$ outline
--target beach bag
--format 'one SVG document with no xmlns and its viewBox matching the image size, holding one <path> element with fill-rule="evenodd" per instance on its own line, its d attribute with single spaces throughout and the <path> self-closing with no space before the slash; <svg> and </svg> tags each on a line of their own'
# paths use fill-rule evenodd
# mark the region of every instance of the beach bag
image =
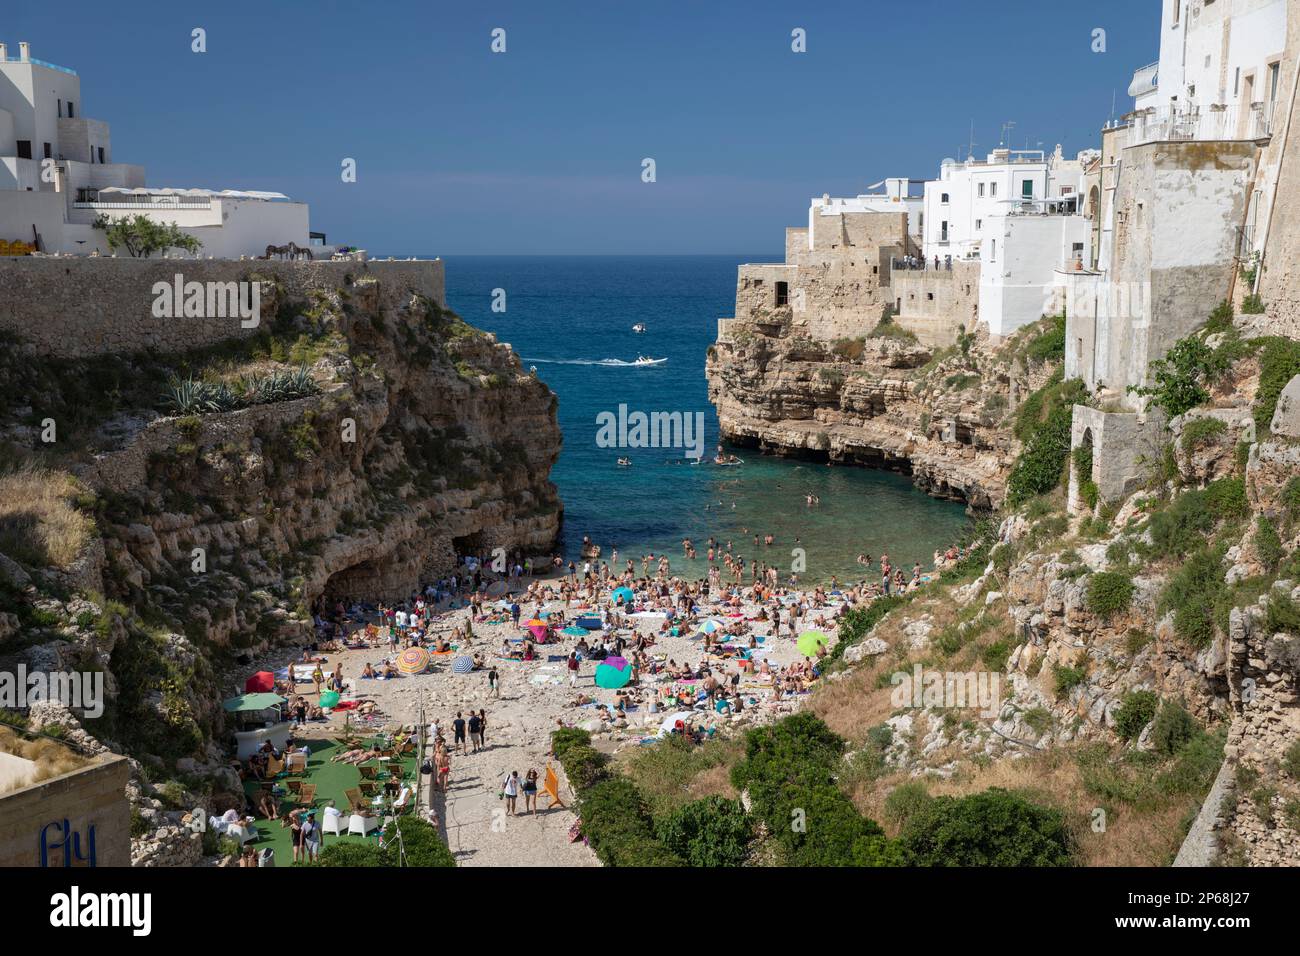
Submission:
<svg viewBox="0 0 1300 956">
<path fill-rule="evenodd" d="M 421 775 L 432 775 L 433 771 L 432 761 L 426 760 L 421 764 Z"/>
</svg>

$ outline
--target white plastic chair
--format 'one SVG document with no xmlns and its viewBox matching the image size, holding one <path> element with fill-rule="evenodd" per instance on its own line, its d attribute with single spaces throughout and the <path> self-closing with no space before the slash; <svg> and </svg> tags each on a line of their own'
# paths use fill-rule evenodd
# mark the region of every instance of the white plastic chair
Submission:
<svg viewBox="0 0 1300 956">
<path fill-rule="evenodd" d="M 393 803 L 392 808 L 395 812 L 400 812 L 406 809 L 412 792 L 411 787 L 403 787 L 400 792 L 398 799 Z"/>
<path fill-rule="evenodd" d="M 342 836 L 342 814 L 335 807 L 326 807 L 323 815 L 322 832 L 328 834 L 332 834 L 338 836 Z"/>
<path fill-rule="evenodd" d="M 356 814 L 352 814 L 349 819 L 348 834 L 350 835 L 354 834 L 364 836 L 379 823 L 377 818 L 371 818 Z"/>
</svg>

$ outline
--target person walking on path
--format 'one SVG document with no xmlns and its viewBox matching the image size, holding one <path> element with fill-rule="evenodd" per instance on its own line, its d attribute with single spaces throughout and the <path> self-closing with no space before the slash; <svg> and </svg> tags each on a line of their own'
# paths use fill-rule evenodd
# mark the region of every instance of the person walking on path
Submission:
<svg viewBox="0 0 1300 956">
<path fill-rule="evenodd" d="M 502 787 L 502 792 L 505 800 L 508 815 L 516 815 L 516 803 L 520 787 L 519 775 L 517 771 L 512 771 L 505 777 Z"/>
<path fill-rule="evenodd" d="M 456 717 L 452 722 L 454 735 L 453 746 L 462 753 L 466 753 L 466 722 L 463 716 L 462 712 L 457 712 Z"/>
<path fill-rule="evenodd" d="M 481 724 L 480 718 L 477 713 L 471 711 L 468 720 L 468 727 L 470 738 L 471 751 L 476 754 L 479 750 L 479 739 Z"/>
<path fill-rule="evenodd" d="M 479 725 L 479 729 L 478 733 L 479 739 L 479 745 L 481 749 L 486 749 L 486 732 L 487 720 L 486 713 L 484 708 L 480 708 L 478 713 Z"/>
<path fill-rule="evenodd" d="M 499 673 L 494 665 L 489 671 L 488 676 L 489 692 L 496 698 L 500 699 Z"/>
<path fill-rule="evenodd" d="M 523 790 L 525 801 L 525 813 L 530 813 L 535 815 L 537 811 L 536 807 L 538 784 L 538 773 L 534 768 L 530 768 L 527 772 L 523 784 Z"/>
<path fill-rule="evenodd" d="M 576 687 L 576 685 L 579 669 L 579 663 L 575 652 L 571 652 L 566 666 L 568 670 L 570 687 Z"/>
</svg>

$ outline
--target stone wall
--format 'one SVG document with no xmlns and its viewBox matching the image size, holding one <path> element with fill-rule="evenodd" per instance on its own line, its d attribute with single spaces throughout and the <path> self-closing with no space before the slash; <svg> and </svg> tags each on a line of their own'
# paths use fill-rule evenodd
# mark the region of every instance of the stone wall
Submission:
<svg viewBox="0 0 1300 956">
<path fill-rule="evenodd" d="M 82 856 L 88 856 L 90 827 L 94 827 L 95 860 L 97 866 L 130 866 L 130 807 L 126 795 L 129 767 L 127 758 L 109 755 L 93 765 L 0 796 L 0 868 L 40 866 L 41 830 L 49 824 L 58 824 L 46 831 L 47 847 L 60 842 L 65 819 L 72 833 L 79 836 Z M 48 854 L 48 866 L 64 866 L 63 849 L 51 849 Z M 72 866 L 87 865 L 74 859 Z"/>
<path fill-rule="evenodd" d="M 955 343 L 959 330 L 973 331 L 978 321 L 980 262 L 956 261 L 951 269 L 907 271 L 892 271 L 890 288 L 896 312 L 895 323 L 914 333 L 923 344 L 933 347 L 944 347 Z"/>
<path fill-rule="evenodd" d="M 1148 463 L 1157 460 L 1162 443 L 1165 439 L 1165 419 L 1152 407 L 1144 417 L 1134 413 L 1107 413 L 1091 407 L 1076 405 L 1073 411 L 1071 449 L 1090 443 L 1092 448 L 1093 472 L 1090 477 L 1096 483 L 1100 500 L 1104 502 L 1119 501 L 1135 491 L 1146 478 Z M 1069 501 L 1072 512 L 1080 508 L 1078 481 L 1079 477 L 1071 463 L 1069 489 Z"/>
<path fill-rule="evenodd" d="M 42 354 L 62 358 L 83 358 L 99 354 L 135 352 L 150 349 L 169 355 L 257 334 L 258 328 L 242 328 L 239 318 L 156 318 L 152 313 L 155 282 L 172 283 L 178 273 L 187 281 L 212 282 L 249 281 L 255 277 L 276 283 L 289 298 L 304 299 L 315 293 L 328 293 L 364 278 L 382 279 L 381 285 L 392 295 L 419 293 L 445 305 L 444 272 L 442 260 L 377 262 L 331 261 L 144 259 L 98 257 L 21 257 L 0 259 L 0 332 L 12 333 L 35 345 Z M 272 318 L 276 296 L 262 294 L 263 324 Z"/>
</svg>

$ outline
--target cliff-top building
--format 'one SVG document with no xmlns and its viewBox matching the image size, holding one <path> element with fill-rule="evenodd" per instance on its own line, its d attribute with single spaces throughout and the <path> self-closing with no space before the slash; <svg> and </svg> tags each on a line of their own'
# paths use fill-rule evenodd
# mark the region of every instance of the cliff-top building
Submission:
<svg viewBox="0 0 1300 956">
<path fill-rule="evenodd" d="M 102 232 L 91 225 L 101 213 L 111 219 L 140 215 L 178 226 L 204 243 L 197 255 L 219 258 L 262 255 L 268 245 L 311 245 L 308 205 L 271 192 L 146 188 L 144 167 L 114 162 L 109 123 L 85 116 L 80 80 L 75 71 L 32 57 L 29 43 L 22 42 L 15 56 L 0 42 L 0 255 L 32 251 L 80 254 L 110 253 Z"/>
</svg>

